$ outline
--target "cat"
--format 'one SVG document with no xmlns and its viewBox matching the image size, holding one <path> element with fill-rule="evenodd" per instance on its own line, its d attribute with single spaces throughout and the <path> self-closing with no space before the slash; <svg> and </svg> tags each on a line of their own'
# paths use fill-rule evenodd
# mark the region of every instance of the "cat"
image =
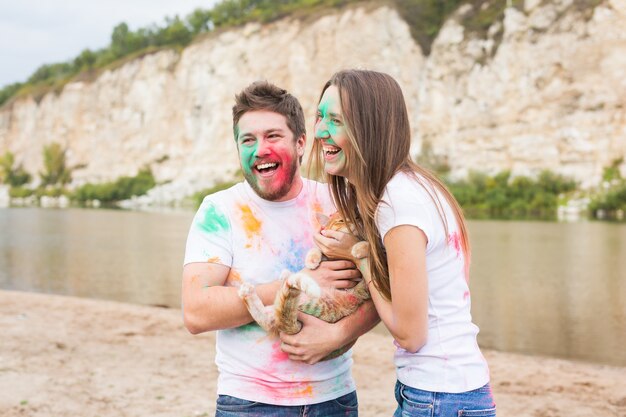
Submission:
<svg viewBox="0 0 626 417">
<path fill-rule="evenodd" d="M 340 290 L 332 288 L 322 291 L 316 281 L 304 272 L 292 273 L 288 271 L 283 271 L 280 278 L 284 281 L 276 295 L 274 304 L 265 307 L 250 283 L 242 283 L 239 289 L 239 295 L 246 305 L 253 318 L 265 331 L 275 336 L 282 332 L 289 334 L 299 333 L 302 325 L 297 319 L 298 310 L 316 317 L 330 323 L 334 323 L 342 318 L 355 312 L 362 303 L 371 298 L 364 278 L 352 289 Z M 318 214 L 318 219 L 323 228 L 355 234 L 353 229 L 336 213 L 328 217 L 322 214 Z M 319 248 L 314 247 L 307 254 L 305 260 L 306 269 L 315 270 L 325 257 Z M 352 255 L 359 260 L 369 256 L 369 244 L 365 241 L 360 241 L 351 248 Z M 321 360 L 327 360 L 337 357 L 344 353 L 353 346 L 356 340 L 340 348 Z M 369 271 L 361 271 L 363 275 Z"/>
</svg>

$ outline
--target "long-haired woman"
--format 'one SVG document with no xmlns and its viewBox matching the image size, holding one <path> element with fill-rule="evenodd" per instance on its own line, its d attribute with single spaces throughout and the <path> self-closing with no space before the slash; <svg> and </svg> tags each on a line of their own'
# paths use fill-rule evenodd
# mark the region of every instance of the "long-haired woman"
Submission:
<svg viewBox="0 0 626 417">
<path fill-rule="evenodd" d="M 371 252 L 369 258 L 354 262 L 366 262 L 372 274 L 368 286 L 380 317 L 394 338 L 397 348 L 394 359 L 398 378 L 395 391 L 398 407 L 394 416 L 496 416 L 495 406 L 489 383 L 488 366 L 476 342 L 478 329 L 471 319 L 469 286 L 470 245 L 462 211 L 452 195 L 435 175 L 410 160 L 410 127 L 405 101 L 399 84 L 389 75 L 375 71 L 349 70 L 336 73 L 323 88 L 318 107 L 312 156 L 314 165 L 322 168 L 339 211 L 370 242 Z M 340 232 L 324 231 L 316 239 L 327 255 L 351 258 Z"/>
</svg>

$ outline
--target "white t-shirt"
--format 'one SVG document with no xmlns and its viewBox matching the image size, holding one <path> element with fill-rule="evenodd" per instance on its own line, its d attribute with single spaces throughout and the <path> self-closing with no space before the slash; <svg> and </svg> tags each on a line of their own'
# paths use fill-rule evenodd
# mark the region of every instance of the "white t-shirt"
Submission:
<svg viewBox="0 0 626 417">
<path fill-rule="evenodd" d="M 226 285 L 237 286 L 242 280 L 255 285 L 277 280 L 284 269 L 296 272 L 304 268 L 305 255 L 314 245 L 313 235 L 317 226 L 316 211 L 328 215 L 335 211 L 326 185 L 303 179 L 303 189 L 295 199 L 283 202 L 273 202 L 261 199 L 245 181 L 230 188 L 206 197 L 194 218 L 187 240 L 185 263 L 210 262 L 222 264 L 231 268 Z M 301 405 L 325 402 L 354 391 L 355 387 L 351 374 L 351 351 L 335 359 L 312 365 L 290 360 L 280 348 L 280 339 L 270 336 L 254 322 L 240 327 L 217 331 L 216 363 L 219 370 L 218 393 L 248 400 L 277 405 Z"/>
<path fill-rule="evenodd" d="M 470 310 L 470 295 L 465 272 L 465 258 L 461 247 L 459 230 L 453 211 L 443 196 L 437 193 L 448 223 L 448 236 L 438 212 L 436 204 L 418 181 L 405 173 L 397 173 L 386 186 L 382 201 L 377 208 L 376 221 L 381 237 L 394 227 L 401 225 L 413 225 L 422 230 L 427 237 L 426 260 L 428 283 L 428 335 L 426 344 L 416 353 L 411 353 L 397 346 L 394 360 L 399 381 L 408 386 L 427 391 L 456 393 L 470 391 L 481 387 L 489 381 L 489 372 L 487 364 L 479 349 L 476 339 L 479 329 L 472 321 Z M 433 195 L 435 190 L 420 176 L 415 174 Z"/>
</svg>

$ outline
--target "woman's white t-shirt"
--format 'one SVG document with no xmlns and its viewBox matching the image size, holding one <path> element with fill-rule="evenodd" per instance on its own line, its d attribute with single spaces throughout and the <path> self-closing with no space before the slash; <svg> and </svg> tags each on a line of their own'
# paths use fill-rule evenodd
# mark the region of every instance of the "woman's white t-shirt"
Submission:
<svg viewBox="0 0 626 417">
<path fill-rule="evenodd" d="M 428 283 L 428 335 L 426 344 L 416 353 L 411 353 L 398 346 L 394 357 L 398 380 L 408 386 L 427 391 L 457 393 L 477 389 L 489 382 L 489 372 L 487 364 L 479 349 L 476 339 L 479 329 L 472 321 L 470 310 L 471 302 L 459 230 L 453 211 L 443 196 L 435 191 L 424 178 L 416 174 L 415 178 L 403 172 L 396 174 L 387 185 L 376 213 L 376 222 L 382 239 L 394 227 L 402 225 L 413 225 L 422 230 L 427 237 L 426 260 Z M 447 235 L 437 205 L 444 212 L 448 228 Z"/>
</svg>

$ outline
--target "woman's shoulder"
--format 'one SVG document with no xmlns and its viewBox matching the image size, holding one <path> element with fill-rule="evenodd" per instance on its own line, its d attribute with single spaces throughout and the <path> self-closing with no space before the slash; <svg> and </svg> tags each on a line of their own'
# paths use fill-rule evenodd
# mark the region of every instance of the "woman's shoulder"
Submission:
<svg viewBox="0 0 626 417">
<path fill-rule="evenodd" d="M 428 195 L 434 191 L 434 189 L 427 179 L 422 176 L 418 173 L 413 171 L 399 171 L 390 179 L 385 188 L 385 195 L 388 196 L 400 195 L 407 193 L 421 195 Z"/>
</svg>

